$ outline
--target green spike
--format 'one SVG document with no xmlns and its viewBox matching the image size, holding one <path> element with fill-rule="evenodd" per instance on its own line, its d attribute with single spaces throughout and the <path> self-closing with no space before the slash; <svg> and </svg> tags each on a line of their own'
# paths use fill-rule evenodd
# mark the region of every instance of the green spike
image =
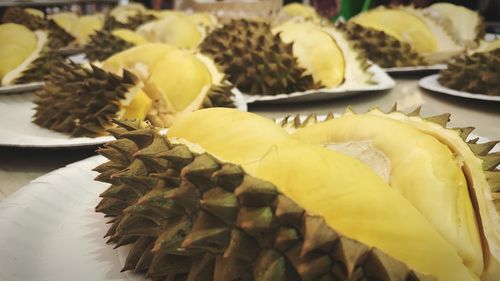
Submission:
<svg viewBox="0 0 500 281">
<path fill-rule="evenodd" d="M 193 249 L 201 249 L 209 251 L 213 253 L 222 253 L 229 243 L 230 235 L 230 231 L 224 223 L 215 217 L 201 210 L 195 220 L 192 231 L 188 235 L 182 243 L 182 248 Z"/>
<path fill-rule="evenodd" d="M 128 245 L 134 243 L 137 239 L 137 237 L 135 236 L 122 236 L 124 237 L 120 237 L 120 239 L 116 243 L 113 248 L 116 249 L 122 246 Z"/>
<path fill-rule="evenodd" d="M 178 186 L 181 182 L 180 175 L 178 171 L 174 169 L 167 169 L 163 172 L 159 173 L 151 173 L 150 176 L 163 180 L 166 184 L 167 186 L 174 187 Z"/>
<path fill-rule="evenodd" d="M 153 236 L 157 236 L 160 230 L 157 224 L 150 220 L 146 219 L 143 217 L 129 214 L 125 214 L 121 221 L 116 230 L 116 234 L 120 236 L 127 235 Z"/>
<path fill-rule="evenodd" d="M 201 190 L 204 191 L 208 189 L 213 187 L 214 185 L 211 179 L 213 173 L 220 168 L 220 166 L 213 157 L 205 153 L 197 156 L 195 158 L 192 162 L 183 168 L 181 172 L 181 175 L 186 177 L 189 180 Z"/>
<path fill-rule="evenodd" d="M 285 251 L 296 244 L 299 241 L 300 237 L 298 232 L 295 228 L 287 227 L 280 227 L 277 232 L 274 243 L 274 247 L 275 247 L 281 251 Z"/>
<path fill-rule="evenodd" d="M 254 281 L 283 281 L 287 280 L 286 264 L 286 260 L 284 256 L 276 250 L 270 249 L 265 249 L 267 250 L 262 250 L 254 263 L 253 269 Z"/>
<path fill-rule="evenodd" d="M 193 154 L 190 151 L 187 146 L 183 145 L 175 145 L 172 149 L 166 150 L 158 154 L 157 157 L 166 159 L 172 163 L 177 167 L 182 167 L 192 162 L 194 158 Z"/>
<path fill-rule="evenodd" d="M 244 172 L 239 166 L 232 164 L 223 164 L 220 170 L 216 171 L 213 175 L 216 184 L 230 191 L 234 191 L 235 188 L 241 184 L 243 180 L 243 176 Z"/>
<path fill-rule="evenodd" d="M 235 193 L 238 198 L 240 204 L 247 206 L 266 206 L 271 204 L 275 199 L 277 195 L 277 191 L 275 186 L 270 183 L 251 176 L 245 175 L 243 181 L 240 186 L 236 188 Z"/>
<path fill-rule="evenodd" d="M 122 268 L 121 272 L 132 270 L 136 267 L 141 257 L 146 250 L 147 249 L 153 244 L 155 239 L 152 237 L 148 237 L 144 236 L 137 239 L 137 240 L 131 248 L 127 256 L 124 267 Z"/>
<path fill-rule="evenodd" d="M 181 273 L 187 273 L 192 265 L 192 261 L 190 257 L 179 256 L 171 255 L 160 255 L 156 254 L 153 258 L 151 265 L 146 273 L 146 278 L 150 278 L 153 279 L 157 278 L 160 280 L 170 281 L 170 278 L 175 278 L 175 275 Z"/>
<path fill-rule="evenodd" d="M 133 131 L 141 128 L 141 120 L 136 119 L 132 120 L 123 120 L 113 119 L 113 123 L 129 131 Z"/>
<path fill-rule="evenodd" d="M 473 152 L 475 154 L 481 156 L 486 156 L 496 145 L 500 141 L 489 141 L 491 142 L 481 143 L 468 143 L 468 145 Z"/>
<path fill-rule="evenodd" d="M 105 157 L 121 166 L 127 166 L 129 163 L 128 159 L 124 157 L 122 153 L 119 152 L 113 148 L 98 148 L 97 153 Z"/>
<path fill-rule="evenodd" d="M 131 140 L 136 143 L 136 145 L 140 148 L 144 148 L 150 145 L 153 140 L 153 132 L 154 131 L 149 128 L 140 128 L 142 129 L 133 130 L 125 132 L 120 135 L 120 138 L 126 138 Z"/>
<path fill-rule="evenodd" d="M 497 171 L 485 171 L 485 175 L 490 187 L 492 192 L 500 192 L 500 171 L 496 170 Z"/>
<path fill-rule="evenodd" d="M 111 185 L 110 187 L 100 194 L 100 197 L 105 198 L 113 198 L 121 200 L 126 202 L 130 202 L 134 201 L 139 198 L 138 194 L 132 189 L 124 185 Z"/>
<path fill-rule="evenodd" d="M 492 171 L 496 169 L 496 168 L 500 163 L 500 152 L 493 152 L 495 153 L 491 153 L 485 156 L 480 156 L 480 157 L 483 161 L 483 169 L 487 171 Z"/>
<path fill-rule="evenodd" d="M 144 158 L 154 158 L 160 153 L 169 150 L 170 144 L 166 138 L 156 133 L 153 133 L 153 139 L 150 145 L 138 151 L 134 154 L 134 156 L 141 159 Z"/>
<path fill-rule="evenodd" d="M 128 203 L 122 200 L 111 198 L 106 198 L 102 200 L 101 200 L 99 204 L 96 206 L 95 211 L 103 213 L 107 215 L 114 216 L 121 214 L 124 209 L 128 206 Z"/>
<path fill-rule="evenodd" d="M 244 207 L 240 208 L 236 224 L 240 227 L 246 232 L 250 234 L 256 238 L 260 243 L 271 244 L 273 239 L 267 235 L 271 230 L 274 226 L 274 221 L 272 209 L 269 207 Z"/>
<path fill-rule="evenodd" d="M 229 244 L 224 253 L 224 258 L 232 258 L 244 260 L 250 262 L 256 257 L 259 251 L 259 245 L 257 241 L 252 237 L 237 228 L 233 228 L 231 232 L 231 236 Z"/>
<path fill-rule="evenodd" d="M 136 273 L 143 272 L 147 270 L 150 266 L 152 262 L 154 256 L 151 250 L 154 245 L 154 241 L 152 241 L 146 248 L 143 253 L 133 271 Z"/>
<path fill-rule="evenodd" d="M 451 114 L 447 113 L 443 113 L 445 114 L 436 115 L 436 116 L 425 117 L 424 119 L 430 122 L 432 122 L 438 124 L 444 128 L 446 128 L 446 126 L 450 120 L 450 118 Z"/>
<path fill-rule="evenodd" d="M 120 135 L 127 132 L 127 130 L 123 128 L 116 127 L 114 128 L 110 128 L 106 130 L 109 133 L 114 137 L 117 139 L 118 139 Z"/>
<path fill-rule="evenodd" d="M 228 224 L 232 224 L 236 218 L 238 211 L 238 201 L 234 193 L 226 191 L 225 189 L 217 187 L 208 191 L 203 194 L 203 198 L 200 203 L 201 208 L 205 210 L 223 221 Z"/>
<path fill-rule="evenodd" d="M 179 186 L 172 195 L 167 198 L 177 201 L 175 202 L 182 206 L 188 214 L 194 214 L 198 209 L 200 203 L 201 195 L 200 191 L 191 183 L 184 178 Z"/>
<path fill-rule="evenodd" d="M 161 232 L 155 242 L 155 244 L 152 250 L 155 253 L 159 252 L 166 253 L 172 253 L 176 251 L 180 246 L 182 242 L 190 231 L 192 226 L 190 221 L 191 220 L 184 216 L 174 219 L 162 227 Z"/>
<path fill-rule="evenodd" d="M 470 134 L 475 128 L 473 127 L 464 127 L 462 128 L 455 128 L 455 130 L 458 130 L 459 134 L 463 141 L 467 141 L 467 139 Z"/>
<path fill-rule="evenodd" d="M 317 216 L 306 215 L 304 218 L 303 231 L 304 235 L 304 240 L 300 255 L 304 256 L 314 250 L 320 250 L 324 251 L 329 252 L 332 247 L 340 236 L 337 233 L 331 229 L 331 227 L 327 225 L 323 217 Z"/>
</svg>

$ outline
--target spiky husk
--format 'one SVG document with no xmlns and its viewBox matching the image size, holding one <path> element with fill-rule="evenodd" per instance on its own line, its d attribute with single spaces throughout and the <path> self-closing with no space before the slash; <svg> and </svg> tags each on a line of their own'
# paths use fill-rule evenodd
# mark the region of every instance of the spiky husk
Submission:
<svg viewBox="0 0 500 281">
<path fill-rule="evenodd" d="M 428 64 L 422 56 L 412 49 L 410 45 L 404 42 L 402 42 L 384 32 L 362 26 L 349 21 L 347 24 L 340 24 L 337 26 L 345 31 L 349 39 L 354 42 L 354 47 L 361 51 L 371 60 L 382 67 L 394 67 L 417 66 L 427 65 Z"/>
<path fill-rule="evenodd" d="M 43 18 L 33 15 L 27 12 L 23 9 L 18 7 L 10 7 L 5 10 L 2 19 L 2 23 L 14 23 L 23 25 L 33 31 L 47 28 L 47 21 Z"/>
<path fill-rule="evenodd" d="M 244 93 L 254 95 L 273 95 L 322 88 L 319 84 L 314 82 L 311 75 L 305 75 L 305 70 L 298 65 L 297 60 L 293 55 L 292 44 L 286 44 L 280 40 L 279 34 L 273 35 L 269 24 L 263 22 L 243 20 L 232 20 L 231 22 L 214 31 L 205 38 L 200 47 L 202 52 L 212 57 L 216 63 L 222 66 L 230 81 Z"/>
<path fill-rule="evenodd" d="M 495 96 L 500 96 L 500 48 L 498 48 L 489 52 L 480 53 L 476 53 L 469 56 L 463 55 L 452 60 L 447 64 L 447 69 L 441 71 L 440 76 L 438 80 L 440 84 L 452 89 L 474 93 Z"/>
<path fill-rule="evenodd" d="M 375 249 L 345 237 L 328 226 L 322 217 L 310 214 L 284 195 L 272 184 L 246 174 L 239 166 L 221 162 L 207 153 L 194 153 L 185 145 L 171 143 L 154 128 L 140 128 L 137 122 L 119 122 L 120 127 L 109 131 L 118 139 L 107 144 L 97 152 L 111 160 L 94 169 L 101 174 L 95 179 L 112 185 L 101 194 L 102 200 L 95 209 L 111 218 L 111 226 L 106 235 L 117 247 L 128 244 L 132 245 L 123 269 L 145 274 L 153 280 L 257 280 L 261 281 L 328 280 L 435 280 L 411 270 L 404 264 Z"/>
<path fill-rule="evenodd" d="M 32 62 L 27 69 L 23 71 L 19 77 L 14 81 L 14 84 L 21 84 L 33 82 L 38 82 L 43 81 L 44 76 L 50 73 L 54 65 L 64 59 L 62 55 L 56 51 L 54 51 L 47 49 L 41 52 L 39 57 Z"/>
<path fill-rule="evenodd" d="M 213 85 L 210 89 L 205 98 L 202 105 L 202 108 L 221 107 L 235 108 L 236 106 L 233 100 L 234 95 L 232 92 L 233 85 L 225 83 L 221 85 Z"/>
<path fill-rule="evenodd" d="M 52 49 L 58 49 L 67 46 L 76 39 L 52 20 L 47 20 L 43 18 L 33 15 L 25 11 L 24 9 L 16 7 L 9 7 L 5 12 L 3 16 L 2 21 L 5 23 L 9 22 L 23 25 L 27 27 L 32 31 L 39 30 L 48 30 L 49 34 L 48 47 Z"/>
<path fill-rule="evenodd" d="M 124 70 L 123 78 L 93 66 L 89 69 L 74 63 L 60 60 L 52 66 L 52 71 L 45 78 L 45 84 L 41 90 L 37 91 L 34 101 L 36 111 L 33 122 L 43 127 L 60 132 L 67 133 L 75 137 L 85 136 L 93 137 L 105 134 L 105 130 L 112 125 L 112 119 L 117 117 L 120 107 L 120 100 L 124 99 L 129 89 L 137 83 L 137 78 L 132 74 Z"/>
<path fill-rule="evenodd" d="M 84 46 L 84 52 L 88 60 L 93 61 L 103 61 L 114 54 L 130 48 L 134 46 L 133 44 L 126 41 L 112 34 L 111 31 L 105 30 L 100 30 L 90 35 L 90 42 Z"/>
<path fill-rule="evenodd" d="M 107 16 L 104 22 L 103 30 L 106 30 L 111 31 L 115 29 L 119 29 L 121 28 L 133 30 L 137 29 L 139 26 L 150 21 L 157 19 L 155 16 L 141 13 L 137 13 L 136 15 L 130 16 L 127 19 L 126 23 L 123 23 L 117 20 L 113 17 L 109 15 L 110 16 Z"/>
</svg>

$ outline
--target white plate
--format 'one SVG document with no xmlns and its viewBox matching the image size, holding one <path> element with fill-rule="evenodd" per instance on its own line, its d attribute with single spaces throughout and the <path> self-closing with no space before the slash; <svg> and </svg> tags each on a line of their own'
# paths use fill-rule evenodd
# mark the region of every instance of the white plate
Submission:
<svg viewBox="0 0 500 281">
<path fill-rule="evenodd" d="M 94 146 L 100 145 L 114 138 L 111 136 L 104 136 L 95 138 L 83 137 L 73 138 L 68 135 L 43 128 L 31 122 L 35 112 L 32 100 L 35 94 L 29 93 L 14 95 L 0 96 L 0 146 L 23 147 L 35 147 L 39 148 L 62 147 L 71 147 Z M 244 99 L 241 95 L 235 95 L 235 103 L 238 110 L 247 111 L 247 106 Z"/>
<path fill-rule="evenodd" d="M 0 95 L 4 95 L 8 94 L 24 92 L 33 91 L 38 89 L 42 87 L 44 84 L 43 82 L 31 82 L 33 83 L 19 84 L 18 85 L 2 86 L 0 88 Z"/>
<path fill-rule="evenodd" d="M 481 94 L 477 94 L 466 92 L 451 89 L 441 85 L 438 80 L 440 74 L 435 74 L 433 75 L 427 76 L 419 80 L 418 85 L 422 88 L 428 90 L 445 94 L 455 96 L 466 98 L 481 100 L 494 101 L 500 101 L 500 96 L 492 96 Z"/>
<path fill-rule="evenodd" d="M 368 94 L 373 92 L 392 89 L 395 85 L 394 80 L 384 72 L 381 68 L 376 65 L 372 65 L 368 70 L 373 74 L 372 80 L 376 83 L 372 85 L 364 85 L 348 87 L 348 88 L 341 86 L 337 88 L 329 89 L 310 90 L 303 92 L 297 92 L 289 94 L 269 95 L 251 95 L 243 94 L 247 103 L 252 103 L 256 102 L 263 103 L 296 103 L 312 101 L 318 101 L 330 99 L 333 99 L 361 94 Z M 239 89 L 234 89 L 233 92 L 239 92 Z"/>
<path fill-rule="evenodd" d="M 446 69 L 446 64 L 434 64 L 436 65 L 420 66 L 396 67 L 384 68 L 384 69 L 387 73 L 400 74 L 409 74 L 425 72 L 433 71 L 437 71 L 441 70 Z"/>
<path fill-rule="evenodd" d="M 126 246 L 114 251 L 113 245 L 107 245 L 103 237 L 109 227 L 103 214 L 94 212 L 94 208 L 99 201 L 99 195 L 110 185 L 92 180 L 98 175 L 90 170 L 105 161 L 105 157 L 95 156 L 90 158 L 74 163 L 38 178 L 0 202 L 0 281 L 68 281 L 108 281 L 147 280 L 142 276 L 129 273 L 120 273 L 127 251 Z M 481 142 L 489 140 L 481 137 Z"/>
</svg>

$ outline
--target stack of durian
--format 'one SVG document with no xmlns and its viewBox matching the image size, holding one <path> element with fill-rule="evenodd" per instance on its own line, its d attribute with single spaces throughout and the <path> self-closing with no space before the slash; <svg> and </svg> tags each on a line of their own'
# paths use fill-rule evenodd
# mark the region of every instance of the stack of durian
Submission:
<svg viewBox="0 0 500 281">
<path fill-rule="evenodd" d="M 449 281 L 495 281 L 500 275 L 499 171 L 494 169 L 500 162 L 499 153 L 488 153 L 497 142 L 477 143 L 477 139 L 465 142 L 471 128 L 447 129 L 448 114 L 426 118 L 419 117 L 418 110 L 408 115 L 394 111 L 387 113 L 375 110 L 360 115 L 349 110 L 341 116 L 320 122 L 314 117 L 285 119 L 280 123 L 286 130 L 272 121 L 256 115 L 229 109 L 204 109 L 186 116 L 174 124 L 166 134 L 159 129 L 131 121 L 119 121 L 120 128 L 109 130 L 117 138 L 98 151 L 110 160 L 94 169 L 100 173 L 96 179 L 112 185 L 101 194 L 102 200 L 95 209 L 111 219 L 111 225 L 106 235 L 115 246 L 131 245 L 123 270 L 146 274 L 151 280 L 288 280 L 351 280 L 404 281 L 428 280 Z"/>
<path fill-rule="evenodd" d="M 445 62 L 449 58 L 461 53 L 467 49 L 475 49 L 484 36 L 485 28 L 481 17 L 475 12 L 463 7 L 445 3 L 436 3 L 424 9 L 417 9 L 410 7 L 381 7 L 359 14 L 348 21 L 343 27 L 348 33 L 350 38 L 356 41 L 356 46 L 362 50 L 374 62 L 385 68 L 395 67 L 418 66 Z"/>
</svg>

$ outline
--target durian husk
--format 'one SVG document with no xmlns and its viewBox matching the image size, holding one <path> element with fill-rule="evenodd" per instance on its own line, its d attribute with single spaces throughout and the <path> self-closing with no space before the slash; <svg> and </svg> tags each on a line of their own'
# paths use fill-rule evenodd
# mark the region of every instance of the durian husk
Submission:
<svg viewBox="0 0 500 281">
<path fill-rule="evenodd" d="M 465 54 L 454 58 L 448 62 L 446 69 L 440 71 L 440 75 L 438 79 L 439 83 L 444 86 L 455 90 L 478 94 L 481 94 L 493 96 L 500 96 L 500 48 L 495 49 L 487 52 L 480 52 L 469 55 Z"/>
<path fill-rule="evenodd" d="M 47 27 L 47 23 L 43 16 L 41 17 L 28 12 L 24 9 L 17 7 L 10 7 L 5 10 L 2 19 L 2 23 L 15 23 L 23 25 L 27 27 L 32 31 L 44 29 Z"/>
<path fill-rule="evenodd" d="M 43 88 L 37 91 L 34 100 L 36 112 L 34 116 L 33 122 L 40 126 L 56 131 L 69 134 L 74 137 L 94 137 L 106 134 L 105 130 L 112 126 L 112 119 L 120 116 L 121 100 L 130 100 L 128 96 L 131 89 L 138 83 L 138 79 L 128 71 L 124 71 L 122 77 L 109 73 L 93 65 L 89 68 L 70 62 L 61 61 L 52 66 L 52 72 L 45 79 Z"/>
<path fill-rule="evenodd" d="M 363 52 L 366 57 L 375 63 L 386 68 L 394 67 L 417 66 L 427 65 L 428 63 L 425 58 L 414 49 L 408 43 L 401 41 L 385 32 L 360 25 L 353 22 L 349 22 L 345 24 L 339 23 L 336 25 L 346 33 L 348 37 L 353 43 L 354 47 Z"/>
<path fill-rule="evenodd" d="M 437 280 L 413 270 L 378 249 L 354 240 L 331 227 L 321 215 L 313 214 L 285 194 L 278 186 L 250 174 L 243 167 L 221 160 L 193 144 L 160 135 L 157 129 L 139 126 L 137 122 L 117 121 L 121 128 L 109 130 L 118 139 L 107 144 L 98 152 L 111 160 L 95 168 L 100 174 L 96 179 L 112 185 L 100 195 L 103 199 L 95 209 L 111 218 L 111 227 L 106 235 L 117 247 L 128 244 L 132 246 L 123 269 L 141 273 L 154 280 L 260 280 L 264 281 L 327 280 Z"/>
<path fill-rule="evenodd" d="M 500 174 L 498 167 L 500 160 L 497 152 L 490 152 L 498 142 L 494 141 L 483 143 L 478 143 L 478 139 L 469 139 L 469 134 L 473 131 L 474 127 L 458 128 L 451 128 L 446 126 L 450 119 L 450 114 L 445 114 L 427 117 L 420 116 L 420 107 L 408 114 L 397 111 L 397 105 L 395 105 L 386 113 L 374 108 L 365 114 L 394 119 L 409 125 L 435 138 L 449 148 L 462 166 L 463 173 L 466 177 L 471 200 L 473 204 L 480 229 L 483 248 L 484 262 L 484 269 L 480 277 L 483 281 L 495 281 L 500 273 L 499 244 L 499 233 L 500 201 L 496 199 L 500 197 Z M 281 125 L 291 132 L 320 122 L 313 114 L 302 120 L 298 115 L 294 117 L 288 117 L 281 121 Z M 325 120 L 327 121 L 334 118 L 333 114 L 329 113 Z"/>
<path fill-rule="evenodd" d="M 269 95 L 284 94 L 320 88 L 323 86 L 314 81 L 312 76 L 306 73 L 305 69 L 299 66 L 296 58 L 293 54 L 293 46 L 282 41 L 279 35 L 273 35 L 269 24 L 264 22 L 243 20 L 234 20 L 217 29 L 207 36 L 200 46 L 202 53 L 212 57 L 215 62 L 220 65 L 232 84 L 245 94 L 254 95 Z"/>
<path fill-rule="evenodd" d="M 158 19 L 153 15 L 145 14 L 141 13 L 137 13 L 137 14 L 129 16 L 124 22 L 122 22 L 114 18 L 113 16 L 109 15 L 105 18 L 103 29 L 106 30 L 124 29 L 135 30 L 140 26 L 146 23 Z"/>
<path fill-rule="evenodd" d="M 115 54 L 135 46 L 135 44 L 129 42 L 115 35 L 111 32 L 106 30 L 101 30 L 96 32 L 90 36 L 90 42 L 84 46 L 84 52 L 87 59 L 91 61 L 103 61 Z"/>
</svg>

